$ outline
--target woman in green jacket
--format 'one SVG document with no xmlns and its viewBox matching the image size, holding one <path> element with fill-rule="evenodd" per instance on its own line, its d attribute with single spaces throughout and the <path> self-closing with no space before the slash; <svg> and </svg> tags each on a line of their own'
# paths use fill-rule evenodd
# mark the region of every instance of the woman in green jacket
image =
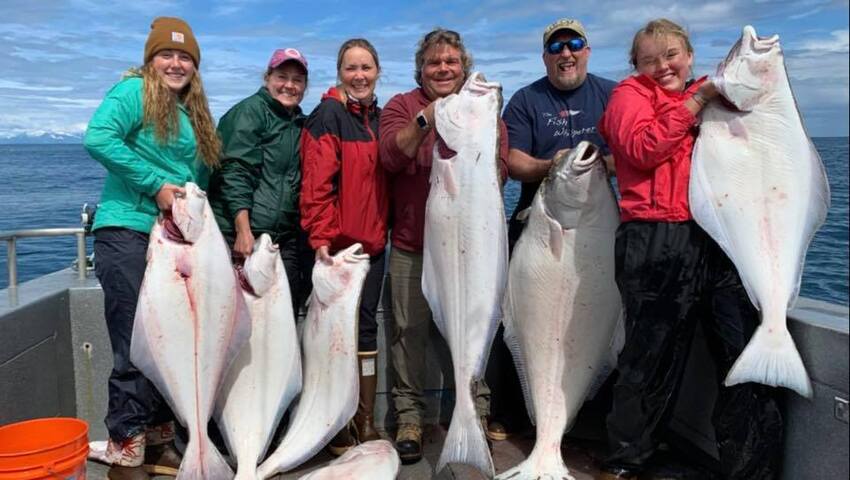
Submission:
<svg viewBox="0 0 850 480">
<path fill-rule="evenodd" d="M 299 197 L 301 180 L 300 157 L 300 137 L 305 118 L 300 107 L 308 82 L 307 59 L 295 48 L 276 49 L 267 66 L 263 84 L 256 93 L 239 102 L 220 119 L 218 131 L 222 141 L 221 167 L 214 172 L 210 182 L 209 199 L 219 227 L 232 248 L 234 261 L 238 263 L 252 252 L 255 238 L 266 232 L 279 247 L 289 283 L 293 304 L 296 314 L 309 292 L 312 253 L 307 246 L 306 237 L 299 225 Z"/>
<path fill-rule="evenodd" d="M 205 188 L 211 167 L 217 165 L 220 147 L 199 74 L 200 50 L 190 27 L 181 18 L 159 17 L 154 20 L 145 46 L 143 67 L 129 71 L 108 93 L 89 123 L 84 144 L 90 155 L 108 170 L 94 225 L 95 271 L 103 289 L 106 322 L 113 352 L 113 369 L 108 382 L 109 402 L 105 421 L 110 439 L 106 442 L 92 442 L 90 457 L 111 465 L 109 479 L 149 479 L 148 473 L 176 475 L 181 460 L 173 446 L 174 430 L 173 415 L 154 386 L 129 362 L 130 343 L 137 300 L 145 269 L 149 234 L 159 213 L 170 211 L 175 195 L 181 195 L 185 182 L 194 182 Z"/>
</svg>

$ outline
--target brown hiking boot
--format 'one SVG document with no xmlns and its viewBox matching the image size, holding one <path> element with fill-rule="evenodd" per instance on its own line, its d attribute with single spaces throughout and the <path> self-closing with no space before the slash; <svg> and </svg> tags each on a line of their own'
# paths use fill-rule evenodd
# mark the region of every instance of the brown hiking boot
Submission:
<svg viewBox="0 0 850 480">
<path fill-rule="evenodd" d="M 486 435 L 490 440 L 495 441 L 502 441 L 506 440 L 512 436 L 512 433 L 509 432 L 503 423 L 497 420 L 490 420 L 485 426 L 485 431 Z"/>
<path fill-rule="evenodd" d="M 402 463 L 406 465 L 418 462 L 422 457 L 422 430 L 419 424 L 415 424 L 403 423 L 399 425 L 396 437 L 396 448 Z"/>
<path fill-rule="evenodd" d="M 168 422 L 163 424 L 148 428 L 145 435 L 147 445 L 146 445 L 144 457 L 143 466 L 146 472 L 152 475 L 159 475 L 176 476 L 179 470 L 182 457 L 174 445 L 175 429 L 173 422 Z"/>
<path fill-rule="evenodd" d="M 360 375 L 359 378 L 359 399 L 358 408 L 353 420 L 358 443 L 362 443 L 373 440 L 377 440 L 381 438 L 374 426 L 374 408 L 377 384 L 376 365 L 377 355 L 377 351 L 373 352 L 359 352 L 358 355 Z"/>
<path fill-rule="evenodd" d="M 144 468 L 140 466 L 135 467 L 115 466 L 111 466 L 107 474 L 107 478 L 110 480 L 150 480 L 150 476 L 145 472 Z"/>
<path fill-rule="evenodd" d="M 146 472 L 152 475 L 159 475 L 176 476 L 182 461 L 182 457 L 172 442 L 167 444 L 147 446 L 145 452 L 143 467 Z"/>
<path fill-rule="evenodd" d="M 479 417 L 482 427 L 483 431 L 485 434 L 485 439 L 488 449 L 492 455 L 493 452 L 493 442 L 487 434 L 488 430 L 488 425 L 489 423 L 487 415 Z"/>
<path fill-rule="evenodd" d="M 357 444 L 355 437 L 352 435 L 351 431 L 353 428 L 351 421 L 340 430 L 327 446 L 327 450 L 334 456 L 341 456 Z"/>
</svg>

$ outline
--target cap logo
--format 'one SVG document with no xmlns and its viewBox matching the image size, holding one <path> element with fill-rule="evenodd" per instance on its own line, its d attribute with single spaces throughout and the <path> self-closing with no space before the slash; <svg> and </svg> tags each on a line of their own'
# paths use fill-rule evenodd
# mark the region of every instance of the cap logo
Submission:
<svg viewBox="0 0 850 480">
<path fill-rule="evenodd" d="M 289 56 L 297 58 L 301 58 L 302 56 L 298 50 L 293 48 L 286 48 L 285 53 Z"/>
<path fill-rule="evenodd" d="M 173 42 L 180 43 L 185 43 L 184 38 L 184 34 L 179 32 L 171 32 L 171 38 Z"/>
</svg>

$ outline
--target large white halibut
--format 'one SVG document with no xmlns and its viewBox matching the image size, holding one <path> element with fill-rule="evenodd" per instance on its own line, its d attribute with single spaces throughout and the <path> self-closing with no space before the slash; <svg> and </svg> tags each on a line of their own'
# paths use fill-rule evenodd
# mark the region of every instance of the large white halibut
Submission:
<svg viewBox="0 0 850 480">
<path fill-rule="evenodd" d="M 595 146 L 584 141 L 566 155 L 560 157 L 534 198 L 525 228 L 513 251 L 504 308 L 505 341 L 512 351 L 537 431 L 535 446 L 528 459 L 496 478 L 513 480 L 572 479 L 561 455 L 561 439 L 581 407 L 594 380 L 610 371 L 616 357 L 611 345 L 621 312 L 621 300 L 615 280 L 614 244 L 619 215 L 615 196 L 607 177 L 601 154 Z"/>
<path fill-rule="evenodd" d="M 700 131 L 694 150 L 690 186 L 690 204 L 694 218 L 724 250 L 736 267 L 752 303 L 761 311 L 761 324 L 727 376 L 726 386 L 749 381 L 793 389 L 804 396 L 811 396 L 811 385 L 802 361 L 786 325 L 786 314 L 797 298 L 807 248 L 816 231 L 824 223 L 829 205 L 829 189 L 823 165 L 805 130 L 788 81 L 778 37 L 759 39 L 752 27 L 746 25 L 741 38 L 718 69 L 718 86 L 723 95 L 743 111 L 731 111 L 718 102 L 712 102 L 703 110 Z"/>
<path fill-rule="evenodd" d="M 251 324 L 226 243 L 217 226 L 205 194 L 196 184 L 186 183 L 186 197 L 175 198 L 172 210 L 172 220 L 160 217 L 151 231 L 147 256 L 147 265 L 139 296 L 131 343 L 130 360 L 159 390 L 190 435 L 177 479 L 232 479 L 232 471 L 208 437 L 207 428 L 217 393 L 227 368 L 250 337 Z"/>
<path fill-rule="evenodd" d="M 400 466 L 400 459 L 394 447 L 388 440 L 374 440 L 359 445 L 351 449 L 328 465 L 303 476 L 298 480 L 393 480 L 397 477 Z"/>
<path fill-rule="evenodd" d="M 363 284 L 369 268 L 369 255 L 363 253 L 361 244 L 355 244 L 333 256 L 333 265 L 316 262 L 312 273 L 313 291 L 308 302 L 308 311 L 302 334 L 303 386 L 284 438 L 272 455 L 261 464 L 258 472 L 261 479 L 295 468 L 310 458 L 350 421 L 357 408 L 359 389 L 357 354 L 357 332 L 358 312 Z"/>
<path fill-rule="evenodd" d="M 500 306 L 507 278 L 507 239 L 505 215 L 502 202 L 498 155 L 498 118 L 501 102 L 501 86 L 496 83 L 487 83 L 480 73 L 472 73 L 459 94 L 440 99 L 435 107 L 435 128 L 447 147 L 457 153 L 452 158 L 443 158 L 435 145 L 425 217 L 422 288 L 435 322 L 451 351 L 456 389 L 455 408 L 437 468 L 441 470 L 447 463 L 471 464 L 492 478 L 494 469 L 484 433 L 473 404 L 472 384 L 482 377 L 488 354 L 501 314 Z"/>
<path fill-rule="evenodd" d="M 242 273 L 244 278 L 243 293 L 252 320 L 252 331 L 249 343 L 240 352 L 227 373 L 216 406 L 216 417 L 228 449 L 237 461 L 236 479 L 257 479 L 257 465 L 266 452 L 275 430 L 284 412 L 301 388 L 301 360 L 288 281 L 278 246 L 274 244 L 268 234 L 262 234 L 255 244 L 252 254 L 246 259 Z"/>
</svg>

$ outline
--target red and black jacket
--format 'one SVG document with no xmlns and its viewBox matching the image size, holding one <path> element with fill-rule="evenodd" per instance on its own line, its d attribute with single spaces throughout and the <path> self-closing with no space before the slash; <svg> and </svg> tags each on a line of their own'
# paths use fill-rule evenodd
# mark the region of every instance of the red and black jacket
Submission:
<svg viewBox="0 0 850 480">
<path fill-rule="evenodd" d="M 378 124 L 380 109 L 375 101 L 367 107 L 355 101 L 345 101 L 341 92 L 332 87 L 323 95 L 322 100 L 307 119 L 302 132 L 301 143 L 302 189 L 300 201 L 301 225 L 308 234 L 310 246 L 314 249 L 327 245 L 332 252 L 360 242 L 367 254 L 373 255 L 384 250 L 387 236 L 388 198 L 386 174 L 378 158 Z"/>
</svg>

